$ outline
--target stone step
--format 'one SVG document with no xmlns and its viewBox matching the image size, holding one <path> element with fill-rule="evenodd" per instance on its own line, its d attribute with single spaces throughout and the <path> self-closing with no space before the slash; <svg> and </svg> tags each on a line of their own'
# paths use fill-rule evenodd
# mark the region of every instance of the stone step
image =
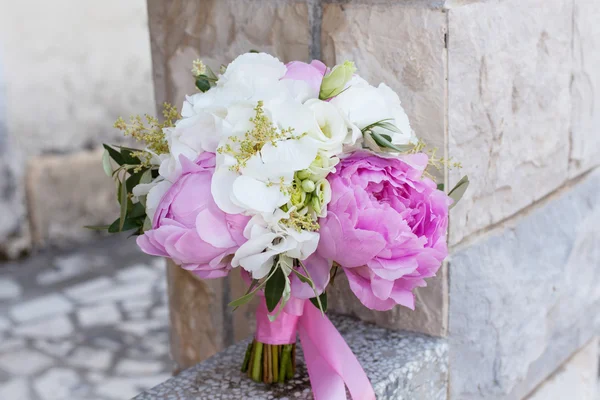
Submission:
<svg viewBox="0 0 600 400">
<path fill-rule="evenodd" d="M 445 339 L 405 332 L 395 332 L 347 317 L 333 315 L 331 319 L 356 355 L 372 383 L 378 399 L 442 400 L 447 398 L 448 351 Z M 239 399 L 312 399 L 308 375 L 304 363 L 302 352 L 298 351 L 298 367 L 295 378 L 285 384 L 277 385 L 266 385 L 253 382 L 239 371 L 249 338 L 186 370 L 161 384 L 137 396 L 133 400 L 185 400 L 208 399 L 218 400 Z"/>
</svg>

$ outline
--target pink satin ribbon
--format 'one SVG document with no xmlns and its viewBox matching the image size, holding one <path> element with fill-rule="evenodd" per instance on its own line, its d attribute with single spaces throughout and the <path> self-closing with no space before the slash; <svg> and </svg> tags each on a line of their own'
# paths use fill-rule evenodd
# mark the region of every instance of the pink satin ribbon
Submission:
<svg viewBox="0 0 600 400">
<path fill-rule="evenodd" d="M 257 323 L 257 329 L 256 338 L 259 342 L 278 345 L 295 343 L 296 329 L 299 334 L 315 400 L 347 400 L 345 386 L 353 400 L 375 400 L 375 395 L 370 382 L 359 362 L 341 335 L 326 316 L 322 315 L 320 311 L 308 301 L 295 299 L 291 299 L 275 321 L 269 321 L 265 302 L 261 301 L 256 313 Z"/>
</svg>

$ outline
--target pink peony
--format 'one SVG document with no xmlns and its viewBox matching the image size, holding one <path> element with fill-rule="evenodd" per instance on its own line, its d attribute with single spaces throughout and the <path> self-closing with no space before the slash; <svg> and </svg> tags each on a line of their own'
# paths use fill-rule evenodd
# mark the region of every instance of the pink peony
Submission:
<svg viewBox="0 0 600 400">
<path fill-rule="evenodd" d="M 220 210 L 214 202 L 211 192 L 211 182 L 215 165 L 215 155 L 211 153 L 202 153 L 195 164 L 181 155 L 182 174 L 165 194 L 159 204 L 154 217 L 153 228 L 137 238 L 138 246 L 147 254 L 171 258 L 176 263 L 202 278 L 216 278 L 226 276 L 231 266 L 228 256 L 233 254 L 246 240 L 242 234 L 249 218 L 241 215 L 229 215 Z"/>
<path fill-rule="evenodd" d="M 313 93 L 312 97 L 318 97 L 322 80 L 326 72 L 327 68 L 325 64 L 318 60 L 314 60 L 309 64 L 299 61 L 293 61 L 287 64 L 286 65 L 287 71 L 282 79 L 297 80 L 306 82 Z"/>
<path fill-rule="evenodd" d="M 321 256 L 334 260 L 342 266 L 348 278 L 351 289 L 366 307 L 377 310 L 388 310 L 398 303 L 414 310 L 414 297 L 411 291 L 418 286 L 426 286 L 424 278 L 434 276 L 447 254 L 446 234 L 448 221 L 448 208 L 452 201 L 446 194 L 436 189 L 436 185 L 431 179 L 421 177 L 429 158 L 424 154 L 411 155 L 402 160 L 394 158 L 382 158 L 369 153 L 356 153 L 340 162 L 336 172 L 328 177 L 332 191 L 332 199 L 328 207 L 327 216 L 319 221 L 321 238 L 318 251 Z"/>
</svg>

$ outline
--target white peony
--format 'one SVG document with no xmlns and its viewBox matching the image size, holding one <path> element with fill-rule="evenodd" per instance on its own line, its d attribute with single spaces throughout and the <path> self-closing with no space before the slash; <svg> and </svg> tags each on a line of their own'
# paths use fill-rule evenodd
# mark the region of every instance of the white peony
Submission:
<svg viewBox="0 0 600 400">
<path fill-rule="evenodd" d="M 401 105 L 398 95 L 383 82 L 377 87 L 372 86 L 356 74 L 348 83 L 345 90 L 329 102 L 334 105 L 342 112 L 352 129 L 352 138 L 347 144 L 353 144 L 360 139 L 362 129 L 376 122 L 386 120 L 396 126 L 400 132 L 394 132 L 380 128 L 373 128 L 376 132 L 390 136 L 394 145 L 405 145 L 416 143 L 417 139 L 410 125 L 408 117 Z"/>
</svg>

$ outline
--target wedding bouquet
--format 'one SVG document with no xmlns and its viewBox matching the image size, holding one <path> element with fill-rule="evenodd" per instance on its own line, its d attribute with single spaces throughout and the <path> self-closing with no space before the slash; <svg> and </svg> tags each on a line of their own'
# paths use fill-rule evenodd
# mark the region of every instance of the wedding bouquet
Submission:
<svg viewBox="0 0 600 400">
<path fill-rule="evenodd" d="M 372 86 L 358 75 L 352 61 L 328 69 L 321 61 L 283 63 L 268 54 L 252 52 L 240 56 L 216 74 L 199 60 L 194 62 L 192 73 L 199 92 L 185 98 L 181 112 L 166 104 L 162 121 L 152 117 L 133 117 L 128 123 L 119 118 L 115 126 L 146 145 L 141 149 L 105 145 L 103 164 L 107 174 L 115 179 L 121 209 L 119 218 L 106 228 L 109 232 L 134 231 L 139 247 L 148 254 L 168 258 L 202 279 L 224 278 L 234 268 L 241 268 L 248 283 L 247 294 L 229 304 L 237 308 L 257 295 L 262 297 L 257 312 L 257 332 L 242 363 L 242 370 L 255 380 L 268 383 L 282 382 L 294 375 L 296 334 L 300 335 L 315 398 L 345 398 L 345 387 L 357 399 L 375 398 L 369 381 L 346 343 L 324 315 L 327 307 L 326 290 L 338 271 L 346 274 L 351 290 L 367 308 L 386 311 L 398 304 L 414 309 L 413 289 L 425 285 L 425 278 L 434 276 L 447 254 L 446 234 L 449 208 L 459 199 L 469 183 L 465 177 L 447 195 L 433 180 L 428 168 L 456 164 L 437 158 L 415 135 L 397 94 L 386 85 Z"/>
</svg>

